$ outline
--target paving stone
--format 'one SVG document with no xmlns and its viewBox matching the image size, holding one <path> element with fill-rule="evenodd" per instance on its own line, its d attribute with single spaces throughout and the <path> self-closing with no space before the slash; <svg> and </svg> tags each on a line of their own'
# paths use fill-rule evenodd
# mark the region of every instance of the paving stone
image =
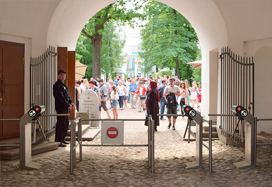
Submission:
<svg viewBox="0 0 272 187">
<path fill-rule="evenodd" d="M 185 169 L 185 163 L 195 161 L 195 142 L 189 143 L 181 140 L 180 135 L 175 131 L 167 129 L 168 121 L 163 119 L 155 135 L 155 174 L 150 173 L 148 166 L 147 155 L 147 147 L 83 147 L 83 160 L 79 162 L 79 151 L 77 148 L 77 166 L 74 170 L 74 174 L 70 176 L 70 159 L 69 146 L 64 152 L 46 157 L 37 158 L 35 161 L 43 166 L 38 170 L 24 171 L 19 171 L 19 164 L 12 164 L 8 162 L 1 162 L 0 167 L 0 186 L 90 186 L 95 187 L 118 186 L 152 186 L 157 187 L 166 186 L 168 187 L 175 186 L 271 186 L 272 179 L 272 151 L 265 149 L 258 150 L 257 157 L 257 168 L 236 169 L 233 163 L 244 160 L 244 148 L 224 145 L 218 140 L 213 141 L 213 173 L 210 174 L 208 166 L 209 160 L 208 150 L 203 148 L 203 169 Z M 147 144 L 147 129 L 142 122 L 125 122 L 125 133 L 124 140 L 125 144 Z M 127 107 L 123 110 L 118 110 L 119 118 L 140 118 L 144 119 L 144 113 L 140 113 Z M 176 126 L 177 130 L 184 130 L 187 123 L 187 119 L 178 118 Z M 101 133 L 91 142 L 83 141 L 87 144 L 101 144 Z M 106 113 L 102 110 L 102 118 L 106 118 Z"/>
</svg>

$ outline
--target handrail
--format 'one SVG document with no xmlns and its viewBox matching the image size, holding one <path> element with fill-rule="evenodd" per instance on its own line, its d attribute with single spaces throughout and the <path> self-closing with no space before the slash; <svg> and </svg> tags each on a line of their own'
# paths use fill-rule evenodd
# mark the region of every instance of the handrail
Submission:
<svg viewBox="0 0 272 187">
<path fill-rule="evenodd" d="M 145 121 L 145 119 L 81 119 L 81 121 Z"/>
<path fill-rule="evenodd" d="M 157 114 L 157 116 L 182 116 L 183 117 L 187 115 L 179 114 Z"/>
<path fill-rule="evenodd" d="M 43 116 L 47 117 L 52 116 L 70 116 L 70 114 L 42 114 L 44 115 L 40 115 Z"/>
<path fill-rule="evenodd" d="M 236 116 L 238 115 L 226 114 L 208 114 L 208 116 Z"/>
<path fill-rule="evenodd" d="M 0 119 L 0 121 L 20 121 L 20 118 L 14 118 L 12 119 Z"/>
<path fill-rule="evenodd" d="M 17 143 L 0 143 L 0 147 L 20 147 L 20 144 L 19 143 L 15 144 Z"/>
<path fill-rule="evenodd" d="M 257 117 L 257 121 L 272 121 L 272 119 L 268 119 L 262 118 L 264 119 L 258 119 Z"/>
</svg>

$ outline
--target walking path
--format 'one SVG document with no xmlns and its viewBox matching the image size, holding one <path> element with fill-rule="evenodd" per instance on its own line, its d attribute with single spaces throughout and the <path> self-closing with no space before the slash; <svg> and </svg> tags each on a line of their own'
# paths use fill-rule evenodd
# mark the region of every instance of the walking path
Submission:
<svg viewBox="0 0 272 187">
<path fill-rule="evenodd" d="M 195 160 L 195 142 L 188 143 L 182 140 L 180 136 L 176 131 L 167 129 L 168 121 L 163 119 L 155 135 L 155 174 L 152 174 L 148 168 L 146 147 L 83 147 L 83 162 L 78 162 L 73 175 L 70 175 L 70 168 L 69 164 L 70 160 L 69 147 L 61 148 L 54 152 L 32 157 L 34 161 L 43 165 L 39 170 L 24 171 L 20 171 L 18 165 L 18 161 L 1 162 L 0 169 L 0 186 L 88 186 L 92 187 L 121 186 L 127 187 L 132 186 L 155 186 L 153 187 L 170 186 L 271 186 L 272 182 L 272 158 L 271 149 L 264 151 L 258 149 L 257 158 L 257 168 L 237 169 L 232 163 L 244 160 L 243 147 L 234 147 L 225 145 L 219 141 L 213 141 L 213 172 L 209 174 L 208 161 L 208 150 L 203 146 L 203 169 L 185 169 L 186 163 Z M 147 144 L 147 129 L 142 122 L 125 122 L 125 144 Z M 131 109 L 127 107 L 123 110 L 118 110 L 119 114 L 119 118 L 144 118 L 144 112 L 138 113 L 138 109 Z M 186 126 L 187 118 L 178 118 L 176 127 L 179 131 Z M 91 142 L 84 142 L 91 144 L 99 144 L 101 140 L 100 134 Z M 102 110 L 102 117 L 106 118 L 106 113 Z"/>
</svg>

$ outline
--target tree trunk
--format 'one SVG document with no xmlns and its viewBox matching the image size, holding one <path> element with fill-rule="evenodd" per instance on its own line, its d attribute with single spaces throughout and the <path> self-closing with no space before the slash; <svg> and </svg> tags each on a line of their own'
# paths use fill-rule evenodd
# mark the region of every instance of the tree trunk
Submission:
<svg viewBox="0 0 272 187">
<path fill-rule="evenodd" d="M 176 66 L 175 71 L 176 77 L 177 75 L 179 79 L 180 77 L 179 65 L 179 61 L 177 56 L 175 59 L 176 61 Z"/>
<path fill-rule="evenodd" d="M 97 78 L 101 78 L 101 55 L 102 39 L 102 35 L 97 33 L 92 41 L 93 47 L 93 64 L 92 77 L 96 79 Z"/>
<path fill-rule="evenodd" d="M 97 78 L 101 78 L 101 55 L 102 39 L 102 34 L 99 34 L 98 31 L 100 29 L 99 26 L 95 26 L 95 33 L 92 38 L 93 50 L 93 62 L 92 77 L 96 79 Z M 103 30 L 103 27 L 102 28 Z"/>
<path fill-rule="evenodd" d="M 179 62 L 178 57 L 179 56 L 175 57 L 176 64 L 175 75 L 178 76 L 179 80 L 180 78 L 180 73 Z M 177 13 L 175 9 L 174 8 L 175 20 L 176 22 L 177 20 Z M 178 35 L 178 33 L 176 29 L 175 31 L 175 35 Z M 175 26 L 177 29 L 177 24 Z"/>
<path fill-rule="evenodd" d="M 188 64 L 187 67 L 187 76 L 188 84 L 191 85 L 190 74 L 190 69 Z"/>
</svg>

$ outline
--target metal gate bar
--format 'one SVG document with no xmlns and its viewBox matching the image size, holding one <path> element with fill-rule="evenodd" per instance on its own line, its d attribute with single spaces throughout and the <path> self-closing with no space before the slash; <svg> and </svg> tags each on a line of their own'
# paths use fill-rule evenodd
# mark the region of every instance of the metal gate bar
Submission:
<svg viewBox="0 0 272 187">
<path fill-rule="evenodd" d="M 231 105 L 239 105 L 243 106 L 248 109 L 250 106 L 250 112 L 254 117 L 254 68 L 253 57 L 242 57 L 234 53 L 227 47 L 221 49 L 221 53 L 220 57 L 221 61 L 221 107 L 221 114 L 231 114 Z M 235 131 L 235 126 L 237 123 L 237 118 L 230 116 L 224 116 L 222 115 L 220 119 L 220 127 L 222 134 L 227 137 L 231 138 L 231 134 Z M 243 130 L 239 125 L 237 130 L 238 134 L 234 140 L 237 141 L 243 141 Z"/>
<path fill-rule="evenodd" d="M 145 119 L 82 119 L 81 116 L 78 119 L 74 118 L 71 122 L 71 132 L 70 153 L 70 173 L 73 174 L 74 167 L 76 167 L 76 149 L 78 145 L 79 147 L 79 157 L 81 162 L 82 160 L 82 146 L 94 146 L 96 147 L 101 146 L 107 147 L 111 146 L 124 147 L 137 147 L 141 146 L 144 147 L 148 147 L 148 166 L 151 167 L 151 172 L 155 174 L 155 158 L 154 160 L 155 155 L 154 148 L 155 144 L 154 139 L 154 132 L 155 122 L 156 121 L 152 120 L 152 116 L 148 117 L 148 144 L 130 144 L 124 145 L 126 144 L 120 145 L 113 145 L 95 144 L 91 145 L 85 144 L 82 143 L 82 122 L 85 121 L 112 121 L 110 122 L 116 121 L 120 122 L 121 121 L 145 121 Z M 75 129 L 76 127 L 76 121 L 78 121 L 78 131 L 77 133 Z M 78 138 L 78 143 L 76 143 L 76 134 Z"/>
</svg>

